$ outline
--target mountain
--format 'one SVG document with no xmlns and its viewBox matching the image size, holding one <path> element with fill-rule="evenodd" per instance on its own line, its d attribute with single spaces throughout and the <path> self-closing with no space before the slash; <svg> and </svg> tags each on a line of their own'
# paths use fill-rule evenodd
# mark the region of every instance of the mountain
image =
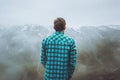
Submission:
<svg viewBox="0 0 120 80">
<path fill-rule="evenodd" d="M 120 25 L 113 25 L 107 26 L 104 25 L 100 26 L 86 26 L 80 27 L 77 29 L 71 28 L 67 28 L 64 34 L 74 39 L 76 43 L 77 47 L 77 53 L 78 51 L 77 58 L 77 64 L 75 72 L 73 78 L 73 80 L 81 80 L 79 79 L 86 80 L 117 80 L 119 79 L 118 75 L 120 70 L 120 43 Z M 28 25 L 17 25 L 11 26 L 7 25 L 7 26 L 0 25 L 0 80 L 35 80 L 35 79 L 43 77 L 43 70 L 44 70 L 40 63 L 40 51 L 41 43 L 42 39 L 55 32 L 51 26 L 46 26 L 46 27 L 39 25 L 30 25 L 26 24 Z M 112 75 L 114 76 L 110 79 L 107 79 Z"/>
</svg>

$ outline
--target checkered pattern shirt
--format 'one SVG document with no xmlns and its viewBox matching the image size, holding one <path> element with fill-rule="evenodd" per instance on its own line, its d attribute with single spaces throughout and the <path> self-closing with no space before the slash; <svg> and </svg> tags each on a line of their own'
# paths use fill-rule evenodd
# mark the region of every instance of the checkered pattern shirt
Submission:
<svg viewBox="0 0 120 80">
<path fill-rule="evenodd" d="M 41 52 L 41 62 L 43 65 L 45 69 L 44 76 L 44 80 L 68 80 L 68 78 L 71 78 L 75 69 L 76 63 L 76 47 L 75 43 L 73 39 L 66 36 L 61 32 L 57 31 L 55 33 L 51 35 L 44 39 L 43 39 L 42 43 Z"/>
</svg>

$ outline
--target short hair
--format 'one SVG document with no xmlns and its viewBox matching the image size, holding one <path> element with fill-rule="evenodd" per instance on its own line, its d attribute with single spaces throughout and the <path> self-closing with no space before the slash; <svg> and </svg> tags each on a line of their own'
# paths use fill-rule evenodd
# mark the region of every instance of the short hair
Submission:
<svg viewBox="0 0 120 80">
<path fill-rule="evenodd" d="M 54 22 L 54 29 L 57 31 L 61 31 L 65 30 L 66 26 L 66 20 L 65 22 L 64 18 L 59 17 L 55 19 Z"/>
</svg>

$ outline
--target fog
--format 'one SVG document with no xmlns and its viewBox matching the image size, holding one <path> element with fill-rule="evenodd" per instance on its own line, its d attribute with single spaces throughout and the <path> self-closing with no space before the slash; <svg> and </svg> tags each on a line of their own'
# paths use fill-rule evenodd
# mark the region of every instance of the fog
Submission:
<svg viewBox="0 0 120 80">
<path fill-rule="evenodd" d="M 120 78 L 119 76 L 120 72 L 120 36 L 119 38 L 120 32 L 120 26 L 118 25 L 112 25 L 108 26 L 84 26 L 80 27 L 77 29 L 69 28 L 65 31 L 65 35 L 67 35 L 75 39 L 75 40 L 77 47 L 77 65 L 72 80 L 119 80 Z M 53 33 L 55 31 L 50 27 L 45 27 L 38 25 L 25 25 L 7 26 L 2 26 L 1 24 L 0 29 L 0 80 L 43 80 L 43 75 L 44 69 L 43 67 L 40 63 L 40 51 L 41 43 L 42 39 Z"/>
</svg>

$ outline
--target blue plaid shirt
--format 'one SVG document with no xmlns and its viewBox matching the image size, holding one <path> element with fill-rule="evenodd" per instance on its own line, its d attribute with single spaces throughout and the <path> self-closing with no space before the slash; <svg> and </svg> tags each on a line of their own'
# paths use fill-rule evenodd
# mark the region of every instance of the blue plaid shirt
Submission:
<svg viewBox="0 0 120 80">
<path fill-rule="evenodd" d="M 43 65 L 45 69 L 44 76 L 44 80 L 68 80 L 68 78 L 71 78 L 75 69 L 76 63 L 76 47 L 75 43 L 73 39 L 66 36 L 61 32 L 57 31 L 55 33 L 51 35 L 44 39 L 43 39 L 42 43 L 41 54 L 41 62 Z"/>
</svg>

